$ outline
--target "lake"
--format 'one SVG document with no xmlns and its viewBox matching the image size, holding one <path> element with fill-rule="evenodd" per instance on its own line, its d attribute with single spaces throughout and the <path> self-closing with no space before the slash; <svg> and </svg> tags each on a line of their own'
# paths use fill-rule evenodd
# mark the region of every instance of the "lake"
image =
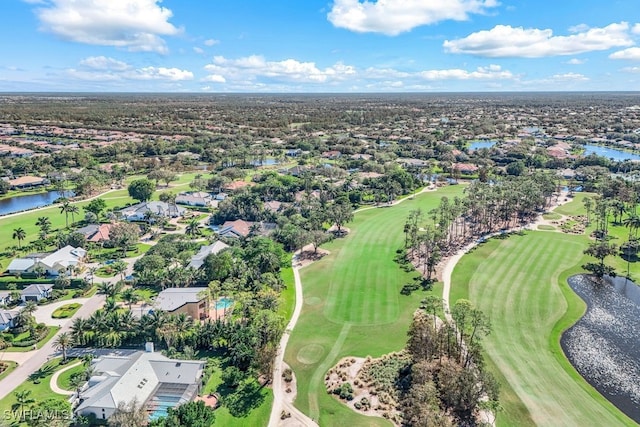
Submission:
<svg viewBox="0 0 640 427">
<path fill-rule="evenodd" d="M 30 194 L 8 198 L 0 200 L 0 215 L 5 215 L 22 211 L 50 205 L 58 198 L 62 197 L 62 193 L 55 191 L 46 192 L 37 194 Z M 69 196 L 68 191 L 66 196 Z"/>
<path fill-rule="evenodd" d="M 584 155 L 595 154 L 606 158 L 610 158 L 616 161 L 632 160 L 636 160 L 640 161 L 640 155 L 625 151 L 608 147 L 587 144 L 583 147 L 585 147 L 585 151 Z"/>
<path fill-rule="evenodd" d="M 640 339 L 640 289 L 636 284 L 621 277 L 610 279 L 603 283 L 597 283 L 591 280 L 585 275 L 576 275 L 568 279 L 569 286 L 587 303 L 587 310 L 583 317 L 573 326 L 563 333 L 561 340 L 562 349 L 569 360 L 579 373 L 606 398 L 636 422 L 640 422 Z"/>
<path fill-rule="evenodd" d="M 497 142 L 498 141 L 488 140 L 477 140 L 475 141 L 470 141 L 469 150 L 475 150 L 483 148 L 488 148 L 486 149 L 493 147 Z"/>
</svg>

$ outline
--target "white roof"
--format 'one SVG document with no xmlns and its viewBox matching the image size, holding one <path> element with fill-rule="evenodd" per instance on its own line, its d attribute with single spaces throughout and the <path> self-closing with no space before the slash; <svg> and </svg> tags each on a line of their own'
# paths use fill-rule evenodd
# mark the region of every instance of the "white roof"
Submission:
<svg viewBox="0 0 640 427">
<path fill-rule="evenodd" d="M 87 253 L 82 247 L 75 248 L 72 246 L 68 245 L 40 260 L 41 263 L 50 268 L 56 267 L 56 264 L 65 267 L 72 265 L 76 265 L 79 259 L 84 257 Z"/>
<path fill-rule="evenodd" d="M 193 287 L 191 288 L 169 288 L 162 291 L 157 295 L 154 303 L 154 307 L 160 310 L 171 312 L 179 308 L 188 303 L 196 303 L 204 299 L 202 292 L 207 290 L 207 287 Z"/>
<path fill-rule="evenodd" d="M 12 271 L 25 271 L 34 265 L 35 261 L 34 259 L 28 258 L 17 258 L 13 260 L 12 260 L 10 264 L 8 265 L 7 270 Z"/>
<path fill-rule="evenodd" d="M 203 246 L 201 247 L 198 253 L 193 256 L 188 266 L 194 269 L 199 269 L 203 264 L 206 257 L 211 254 L 216 254 L 225 249 L 229 247 L 229 246 L 221 241 L 217 241 L 211 245 Z"/>
</svg>

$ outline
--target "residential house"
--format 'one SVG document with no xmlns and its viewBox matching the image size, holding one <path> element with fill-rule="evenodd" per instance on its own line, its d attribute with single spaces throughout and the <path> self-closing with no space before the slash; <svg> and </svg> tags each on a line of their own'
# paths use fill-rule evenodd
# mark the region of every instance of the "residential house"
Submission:
<svg viewBox="0 0 640 427">
<path fill-rule="evenodd" d="M 249 234 L 252 223 L 240 219 L 233 221 L 227 221 L 219 227 L 218 235 L 224 237 L 236 237 L 234 238 L 247 237 Z"/>
<path fill-rule="evenodd" d="M 185 208 L 172 204 L 160 201 L 152 201 L 148 202 L 142 202 L 125 208 L 119 211 L 121 217 L 128 221 L 142 221 L 146 220 L 146 215 L 149 213 L 155 214 L 167 218 L 175 218 L 183 216 L 186 210 Z"/>
<path fill-rule="evenodd" d="M 15 310 L 10 310 L 0 309 L 0 332 L 7 330 L 14 327 L 14 320 L 17 316 L 19 312 Z"/>
<path fill-rule="evenodd" d="M 466 163 L 454 163 L 451 170 L 456 169 L 463 175 L 471 175 L 477 172 L 479 168 L 478 166 L 472 164 Z"/>
<path fill-rule="evenodd" d="M 321 154 L 322 157 L 329 159 L 337 159 L 341 156 L 341 152 L 336 150 L 329 150 L 331 151 L 326 151 Z"/>
<path fill-rule="evenodd" d="M 53 289 L 53 285 L 47 284 L 32 284 L 24 288 L 21 292 L 21 298 L 23 302 L 32 301 L 37 302 L 44 298 L 50 298 Z"/>
<path fill-rule="evenodd" d="M 175 200 L 176 204 L 181 204 L 191 206 L 204 207 L 208 207 L 213 204 L 214 200 L 211 194 L 206 192 L 192 192 L 190 193 L 182 193 L 178 194 Z"/>
<path fill-rule="evenodd" d="M 34 254 L 28 257 L 14 259 L 7 268 L 8 273 L 18 275 L 24 273 L 37 271 L 39 269 L 46 274 L 53 276 L 58 276 L 61 269 L 69 272 L 74 268 L 82 263 L 87 253 L 83 248 L 75 248 L 72 246 L 68 245 L 53 253 L 47 254 Z"/>
<path fill-rule="evenodd" d="M 171 359 L 153 351 L 150 345 L 150 351 L 139 351 L 129 355 L 120 354 L 106 355 L 93 359 L 91 366 L 94 374 L 88 381 L 88 387 L 79 393 L 75 411 L 77 415 L 94 416 L 99 420 L 107 420 L 116 410 L 120 403 L 128 403 L 135 399 L 151 413 L 192 401 L 197 395 L 200 389 L 205 361 Z"/>
<path fill-rule="evenodd" d="M 68 245 L 41 259 L 37 260 L 34 266 L 28 271 L 32 271 L 40 265 L 49 276 L 58 276 L 63 269 L 69 275 L 73 269 L 81 264 L 87 253 L 87 251 L 81 247 L 75 248 L 72 246 Z"/>
<path fill-rule="evenodd" d="M 11 292 L 13 291 L 0 291 L 0 306 L 5 305 L 3 306 L 9 305 L 12 301 Z"/>
<path fill-rule="evenodd" d="M 77 229 L 76 232 L 83 234 L 85 238 L 88 242 L 93 242 L 97 243 L 104 242 L 109 240 L 109 233 L 111 228 L 114 224 L 90 224 L 90 225 Z"/>
<path fill-rule="evenodd" d="M 279 211 L 282 207 L 282 202 L 278 201 L 267 201 L 269 202 L 264 202 L 264 209 L 275 213 Z"/>
<path fill-rule="evenodd" d="M 189 267 L 195 269 L 199 269 L 203 264 L 206 257 L 212 254 L 216 254 L 225 249 L 230 247 L 221 241 L 217 241 L 210 245 L 202 246 L 197 254 L 192 257 L 188 266 Z"/>
<path fill-rule="evenodd" d="M 153 304 L 154 309 L 161 310 L 173 314 L 178 314 L 183 313 L 188 315 L 195 320 L 203 320 L 209 317 L 209 308 L 208 299 L 206 296 L 207 287 L 190 287 L 188 288 L 168 288 L 164 290 L 157 295 Z"/>
<path fill-rule="evenodd" d="M 8 182 L 12 189 L 23 189 L 41 186 L 46 185 L 50 183 L 48 179 L 39 177 L 31 176 L 21 176 L 23 177 L 16 178 L 8 181 Z"/>
<path fill-rule="evenodd" d="M 218 201 L 222 201 L 226 199 L 228 195 L 222 191 L 214 196 L 214 200 Z"/>
<path fill-rule="evenodd" d="M 222 190 L 227 193 L 232 193 L 240 191 L 246 188 L 251 187 L 257 185 L 253 182 L 239 181 L 232 181 L 232 182 L 225 184 L 222 186 Z"/>
</svg>

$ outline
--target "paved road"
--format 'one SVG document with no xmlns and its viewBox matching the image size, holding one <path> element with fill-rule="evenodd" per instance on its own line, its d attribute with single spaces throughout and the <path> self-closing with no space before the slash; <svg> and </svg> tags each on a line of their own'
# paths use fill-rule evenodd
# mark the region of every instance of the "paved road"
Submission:
<svg viewBox="0 0 640 427">
<path fill-rule="evenodd" d="M 50 387 L 53 392 L 59 394 L 69 396 L 74 393 L 68 390 L 62 389 L 57 384 L 58 379 L 61 374 L 82 364 L 82 361 L 78 361 L 54 373 L 50 380 Z"/>
<path fill-rule="evenodd" d="M 23 382 L 28 379 L 29 375 L 36 371 L 45 363 L 53 357 L 58 356 L 60 352 L 55 350 L 53 343 L 58 335 L 63 332 L 68 332 L 71 326 L 71 322 L 67 322 L 58 332 L 55 336 L 51 339 L 39 350 L 30 352 L 31 356 L 17 367 L 14 371 L 5 378 L 0 381 L 0 400 L 8 395 Z M 74 317 L 88 317 L 103 305 L 105 300 L 105 296 L 96 294 L 85 303 L 79 310 Z M 10 353 L 0 354 L 0 360 L 1 360 Z"/>
<path fill-rule="evenodd" d="M 85 304 L 90 298 L 76 298 L 68 300 L 61 301 L 57 301 L 50 304 L 39 306 L 34 313 L 35 320 L 39 323 L 44 323 L 50 326 L 62 326 L 67 323 L 71 321 L 71 318 L 63 319 L 53 319 L 52 316 L 53 312 L 58 308 L 65 305 L 73 303 Z"/>
</svg>

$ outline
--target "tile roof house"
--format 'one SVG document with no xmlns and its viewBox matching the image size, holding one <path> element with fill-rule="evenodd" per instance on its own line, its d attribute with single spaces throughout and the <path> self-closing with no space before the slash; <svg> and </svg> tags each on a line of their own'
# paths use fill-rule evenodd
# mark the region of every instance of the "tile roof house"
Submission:
<svg viewBox="0 0 640 427">
<path fill-rule="evenodd" d="M 111 228 L 114 224 L 91 224 L 84 227 L 78 229 L 75 231 L 84 235 L 87 241 L 92 242 L 103 242 L 109 240 L 109 233 Z"/>
<path fill-rule="evenodd" d="M 119 211 L 120 215 L 125 219 L 129 221 L 141 221 L 145 220 L 145 213 L 150 212 L 168 218 L 176 218 L 184 215 L 186 209 L 177 205 L 159 201 L 151 201 L 149 202 L 142 202 L 125 208 Z"/>
<path fill-rule="evenodd" d="M 79 394 L 77 407 L 74 411 L 80 415 L 89 416 L 93 414 L 98 420 L 106 420 L 113 414 L 121 402 L 128 403 L 135 399 L 151 413 L 169 406 L 175 406 L 192 401 L 197 395 L 200 389 L 205 361 L 171 359 L 159 353 L 139 351 L 129 355 L 108 355 L 97 358 L 92 361 L 94 375 L 89 379 L 87 388 Z"/>
<path fill-rule="evenodd" d="M 37 302 L 44 298 L 49 298 L 52 292 L 53 286 L 49 284 L 32 284 L 24 288 L 21 292 L 21 299 L 25 302 L 29 301 L 33 301 Z"/>
<path fill-rule="evenodd" d="M 248 237 L 252 223 L 240 219 L 233 221 L 227 221 L 220 226 L 218 233 L 219 236 L 240 238 L 241 237 Z"/>
<path fill-rule="evenodd" d="M 45 185 L 49 184 L 49 180 L 45 178 L 38 177 L 32 176 L 23 176 L 18 178 L 10 180 L 8 182 L 12 189 L 21 189 L 28 188 Z"/>
<path fill-rule="evenodd" d="M 188 267 L 195 269 L 199 269 L 203 264 L 206 257 L 212 254 L 216 254 L 225 249 L 230 247 L 221 241 L 217 241 L 211 245 L 203 246 L 200 248 L 199 252 L 192 257 Z"/>
<path fill-rule="evenodd" d="M 208 300 L 206 296 L 207 287 L 191 287 L 187 288 L 168 288 L 162 291 L 157 295 L 153 304 L 154 309 L 165 311 L 171 314 L 178 314 L 183 313 L 189 315 L 195 320 L 203 320 L 209 317 L 209 313 Z"/>
<path fill-rule="evenodd" d="M 223 185 L 222 188 L 223 191 L 229 193 L 236 192 L 245 188 L 254 186 L 257 185 L 253 182 L 239 181 L 234 181 Z"/>
</svg>

